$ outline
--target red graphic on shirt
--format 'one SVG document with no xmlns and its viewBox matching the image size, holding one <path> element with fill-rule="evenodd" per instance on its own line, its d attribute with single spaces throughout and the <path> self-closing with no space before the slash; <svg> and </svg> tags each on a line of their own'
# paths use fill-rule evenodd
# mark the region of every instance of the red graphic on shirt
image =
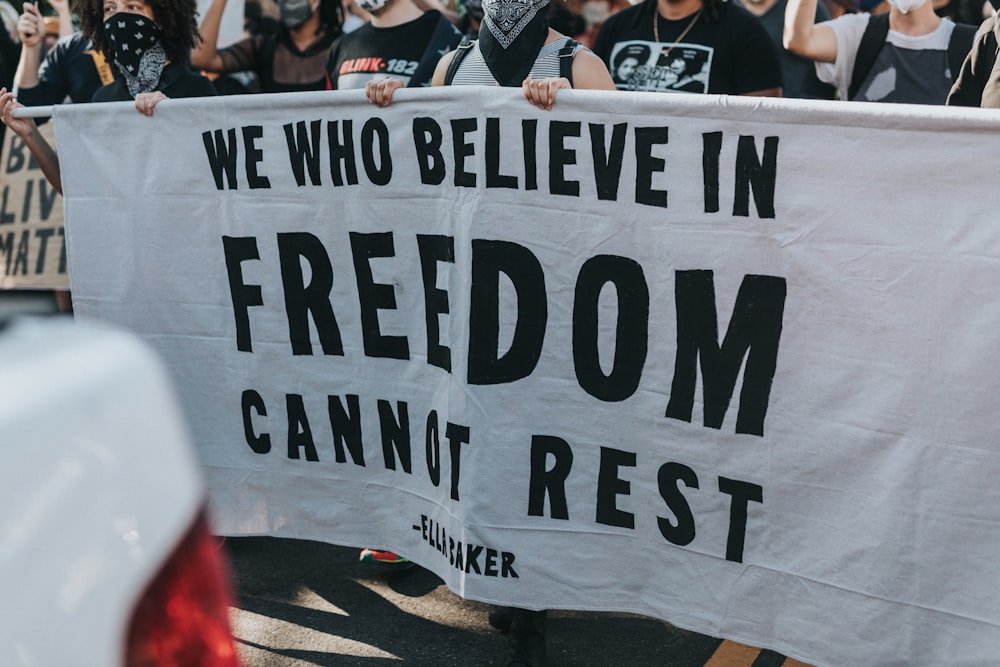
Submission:
<svg viewBox="0 0 1000 667">
<path fill-rule="evenodd" d="M 357 72 L 366 72 L 373 73 L 383 71 L 385 67 L 384 59 L 380 57 L 364 57 L 351 60 L 345 60 L 341 65 L 339 72 L 340 75 Z"/>
</svg>

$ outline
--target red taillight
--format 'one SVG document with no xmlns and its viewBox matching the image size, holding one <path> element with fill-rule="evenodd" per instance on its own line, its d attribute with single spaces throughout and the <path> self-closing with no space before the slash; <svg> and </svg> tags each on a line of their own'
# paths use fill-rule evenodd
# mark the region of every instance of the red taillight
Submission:
<svg viewBox="0 0 1000 667">
<path fill-rule="evenodd" d="M 228 620 L 228 611 L 232 599 L 228 574 L 218 540 L 210 533 L 204 512 L 197 519 L 191 530 L 140 599 L 132 619 L 126 646 L 126 667 L 240 667 Z"/>
</svg>

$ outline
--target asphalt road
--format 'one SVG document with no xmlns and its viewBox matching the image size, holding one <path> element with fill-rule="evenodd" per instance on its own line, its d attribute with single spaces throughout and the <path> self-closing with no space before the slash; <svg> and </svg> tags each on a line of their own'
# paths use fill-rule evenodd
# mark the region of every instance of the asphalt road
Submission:
<svg viewBox="0 0 1000 667">
<path fill-rule="evenodd" d="M 359 550 L 308 541 L 268 538 L 228 538 L 225 543 L 238 598 L 231 620 L 244 667 L 361 666 L 503 666 L 507 660 L 507 638 L 487 623 L 488 605 L 462 599 L 450 592 L 437 576 L 417 566 L 403 571 L 358 562 Z M 550 611 L 548 626 L 548 649 L 551 667 L 630 667 L 636 665 L 682 667 L 805 667 L 776 653 L 677 629 L 661 621 L 630 614 Z"/>
</svg>

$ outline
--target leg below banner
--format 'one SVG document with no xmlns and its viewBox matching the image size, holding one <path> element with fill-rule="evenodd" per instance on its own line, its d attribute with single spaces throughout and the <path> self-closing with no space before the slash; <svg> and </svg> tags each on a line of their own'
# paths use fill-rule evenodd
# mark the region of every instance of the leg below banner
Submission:
<svg viewBox="0 0 1000 667">
<path fill-rule="evenodd" d="M 546 639 L 545 630 L 547 615 L 547 611 L 530 611 L 522 609 L 513 609 L 510 628 L 511 660 L 507 663 L 507 667 L 542 667 L 547 664 L 546 657 Z"/>
</svg>

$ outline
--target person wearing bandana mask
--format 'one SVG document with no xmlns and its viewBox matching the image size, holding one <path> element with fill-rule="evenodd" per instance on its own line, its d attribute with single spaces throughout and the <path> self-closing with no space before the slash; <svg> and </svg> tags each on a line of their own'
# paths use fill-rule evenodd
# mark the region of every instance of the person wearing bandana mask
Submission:
<svg viewBox="0 0 1000 667">
<path fill-rule="evenodd" d="M 193 0 L 79 0 L 75 5 L 80 14 L 82 32 L 91 38 L 95 48 L 101 51 L 118 76 L 114 81 L 98 89 L 94 94 L 93 102 L 136 100 L 136 107 L 147 115 L 152 115 L 154 106 L 162 99 L 171 98 L 214 96 L 216 92 L 210 82 L 190 69 L 188 55 L 197 35 L 195 19 L 197 8 Z"/>
<path fill-rule="evenodd" d="M 783 43 L 790 52 L 814 61 L 818 78 L 836 87 L 839 99 L 849 100 L 925 104 L 944 104 L 960 67 L 952 64 L 956 52 L 958 65 L 971 48 L 975 30 L 972 26 L 958 26 L 949 19 L 937 17 L 931 0 L 889 0 L 888 31 L 871 62 L 858 55 L 867 52 L 862 47 L 865 33 L 885 18 L 863 13 L 847 14 L 829 21 L 813 24 L 817 0 L 788 0 Z M 856 62 L 868 64 L 867 72 L 859 71 Z"/>
<path fill-rule="evenodd" d="M 194 66 L 206 72 L 221 74 L 245 71 L 253 72 L 257 75 L 262 93 L 326 90 L 325 60 L 331 45 L 342 33 L 342 12 L 339 0 L 278 0 L 280 23 L 278 31 L 267 35 L 253 35 L 221 49 L 217 45 L 220 25 L 227 0 L 213 0 L 203 19 L 200 29 L 203 38 L 193 51 L 191 59 Z"/>
<path fill-rule="evenodd" d="M 471 43 L 456 69 L 450 67 L 457 51 L 445 55 L 437 65 L 431 85 L 498 85 L 510 87 L 520 86 L 526 100 L 542 109 L 551 110 L 558 90 L 568 88 L 599 90 L 615 90 L 614 84 L 604 63 L 588 49 L 549 27 L 546 8 L 550 0 L 484 0 L 479 38 Z M 391 102 L 393 91 L 403 86 L 396 78 L 369 83 L 365 91 L 370 102 L 383 107 Z M 571 71 L 572 81 L 561 75 L 560 52 L 569 47 L 572 59 Z"/>
<path fill-rule="evenodd" d="M 75 0 L 74 8 L 80 19 L 81 31 L 105 57 L 121 76 L 94 92 L 92 102 L 123 101 L 134 100 L 137 111 L 151 117 L 156 105 L 164 99 L 215 95 L 215 90 L 209 80 L 191 71 L 187 58 L 197 36 L 195 0 Z M 5 125 L 21 137 L 48 180 L 58 192 L 62 192 L 57 153 L 40 134 L 34 121 L 29 118 L 12 118 L 12 111 L 22 106 L 11 92 L 0 88 L 0 118 Z"/>
</svg>

